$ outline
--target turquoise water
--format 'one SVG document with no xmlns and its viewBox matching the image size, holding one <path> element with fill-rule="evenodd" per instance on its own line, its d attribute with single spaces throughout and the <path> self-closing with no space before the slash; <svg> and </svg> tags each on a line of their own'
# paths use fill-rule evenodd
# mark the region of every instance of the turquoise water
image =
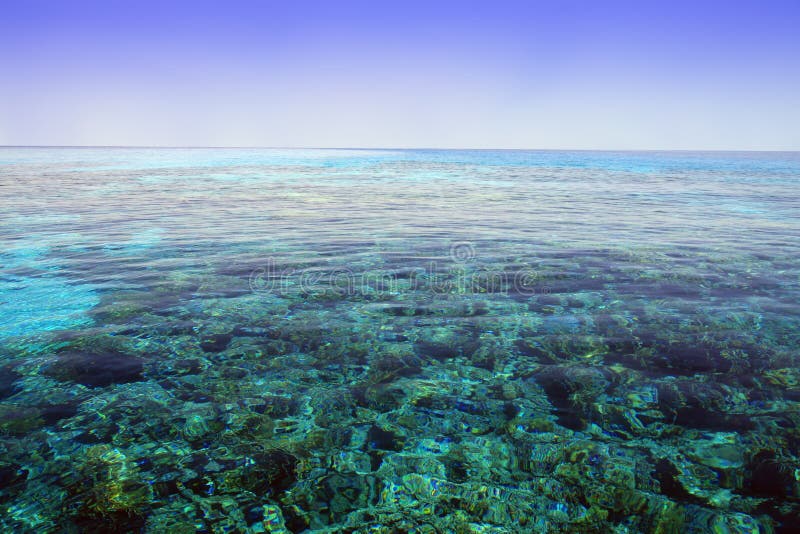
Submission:
<svg viewBox="0 0 800 534">
<path fill-rule="evenodd" d="M 524 151 L 0 148 L 0 530 L 18 532 L 672 532 L 763 533 L 800 531 L 800 153 L 562 152 Z"/>
</svg>

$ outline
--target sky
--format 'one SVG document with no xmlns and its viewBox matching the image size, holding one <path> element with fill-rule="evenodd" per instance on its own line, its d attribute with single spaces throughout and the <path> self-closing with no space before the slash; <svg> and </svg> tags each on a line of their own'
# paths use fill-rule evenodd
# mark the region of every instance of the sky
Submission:
<svg viewBox="0 0 800 534">
<path fill-rule="evenodd" d="M 0 0 L 0 145 L 270 146 L 281 147 L 378 147 L 741 150 L 800 150 L 800 1 L 570 0 L 486 1 L 222 0 L 216 1 L 86 0 Z"/>
</svg>

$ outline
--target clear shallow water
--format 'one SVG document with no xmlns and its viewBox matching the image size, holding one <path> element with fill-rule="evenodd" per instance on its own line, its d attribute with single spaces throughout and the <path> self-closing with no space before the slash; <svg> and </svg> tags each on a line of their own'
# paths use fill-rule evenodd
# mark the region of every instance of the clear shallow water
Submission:
<svg viewBox="0 0 800 534">
<path fill-rule="evenodd" d="M 320 531 L 517 532 L 796 532 L 800 527 L 798 438 L 800 283 L 800 155 L 793 153 L 635 153 L 484 151 L 177 149 L 1 149 L 0 160 L 0 523 L 3 529 L 24 532 L 285 532 Z"/>
</svg>

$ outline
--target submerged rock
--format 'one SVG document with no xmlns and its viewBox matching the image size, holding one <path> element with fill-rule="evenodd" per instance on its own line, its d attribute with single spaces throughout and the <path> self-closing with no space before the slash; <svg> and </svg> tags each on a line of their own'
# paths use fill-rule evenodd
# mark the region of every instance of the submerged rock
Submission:
<svg viewBox="0 0 800 534">
<path fill-rule="evenodd" d="M 0 368 L 0 400 L 7 398 L 19 390 L 19 386 L 16 382 L 21 378 L 22 374 L 18 373 L 13 365 L 6 365 L 1 367 Z"/>
<path fill-rule="evenodd" d="M 237 481 L 244 488 L 255 493 L 260 496 L 274 496 L 281 493 L 289 488 L 297 481 L 299 461 L 297 457 L 286 451 L 277 449 L 255 454 L 249 460 L 248 465 L 244 467 Z"/>
<path fill-rule="evenodd" d="M 546 365 L 532 375 L 536 382 L 541 385 L 547 395 L 548 399 L 554 407 L 560 423 L 568 428 L 578 430 L 583 428 L 590 415 L 590 407 L 593 401 L 607 389 L 611 383 L 607 376 L 612 374 L 597 367 L 586 366 Z"/>
<path fill-rule="evenodd" d="M 0 464 L 0 490 L 4 490 L 10 486 L 24 482 L 28 477 L 29 471 L 25 469 L 19 464 L 9 464 L 4 462 Z"/>
<path fill-rule="evenodd" d="M 31 407 L 11 405 L 0 405 L 0 435 L 3 434 L 15 436 L 24 436 L 43 427 L 45 423 L 41 410 Z"/>
<path fill-rule="evenodd" d="M 373 425 L 369 430 L 367 436 L 367 448 L 372 449 L 392 451 L 398 451 L 402 449 L 403 445 L 403 439 L 394 432 L 390 430 L 385 430 L 375 425 Z"/>
<path fill-rule="evenodd" d="M 81 532 L 90 532 L 98 534 L 128 534 L 141 533 L 145 531 L 146 519 L 144 515 L 122 511 L 115 511 L 101 515 L 79 515 L 73 518 L 72 522 L 77 529 Z"/>
<path fill-rule="evenodd" d="M 660 492 L 664 495 L 673 500 L 685 503 L 699 504 L 703 504 L 704 500 L 690 492 L 686 487 L 681 479 L 679 470 L 670 459 L 664 458 L 657 462 L 651 476 L 660 483 Z"/>
<path fill-rule="evenodd" d="M 747 473 L 746 484 L 744 484 L 741 493 L 764 498 L 764 497 L 783 498 L 791 496 L 795 497 L 800 494 L 800 488 L 795 469 L 780 459 L 774 451 L 765 451 L 758 452 L 751 460 L 746 467 Z"/>
<path fill-rule="evenodd" d="M 74 468 L 61 474 L 60 482 L 70 497 L 66 502 L 65 511 L 69 511 L 72 520 L 82 531 L 101 532 L 141 532 L 146 520 L 145 515 L 153 496 L 152 486 L 142 480 L 137 466 L 119 449 L 104 444 L 87 447 L 79 458 L 72 459 Z"/>
<path fill-rule="evenodd" d="M 749 413 L 738 413 L 745 408 L 736 406 L 738 398 L 729 387 L 722 384 L 691 379 L 678 379 L 676 380 L 667 380 L 657 383 L 658 399 L 658 407 L 668 422 L 686 427 L 713 430 L 745 430 L 752 429 L 754 424 Z"/>
<path fill-rule="evenodd" d="M 203 338 L 200 343 L 201 349 L 205 352 L 220 352 L 226 349 L 232 340 L 232 335 L 228 334 L 213 334 Z"/>
<path fill-rule="evenodd" d="M 44 374 L 61 381 L 70 381 L 79 383 L 89 387 L 105 387 L 115 384 L 135 382 L 143 379 L 144 360 L 139 357 L 119 352 L 110 351 L 101 353 L 81 352 L 68 352 L 60 353 L 55 361 L 45 369 Z"/>
<path fill-rule="evenodd" d="M 737 442 L 737 435 L 732 433 L 730 434 L 719 434 L 712 436 L 712 439 L 695 441 L 686 453 L 692 460 L 717 470 L 728 470 L 741 468 L 744 464 L 744 449 L 741 444 Z"/>
</svg>

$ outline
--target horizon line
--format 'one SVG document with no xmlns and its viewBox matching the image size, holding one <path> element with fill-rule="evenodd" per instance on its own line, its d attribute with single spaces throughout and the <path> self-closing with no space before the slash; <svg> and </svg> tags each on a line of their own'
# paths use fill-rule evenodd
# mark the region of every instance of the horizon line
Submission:
<svg viewBox="0 0 800 534">
<path fill-rule="evenodd" d="M 513 148 L 485 147 L 479 148 L 461 147 L 373 147 L 343 146 L 339 147 L 329 146 L 267 146 L 255 145 L 247 146 L 225 145 L 93 145 L 0 145 L 0 148 L 38 148 L 69 149 L 225 149 L 266 150 L 364 150 L 387 151 L 417 150 L 422 151 L 501 151 L 540 152 L 557 151 L 570 152 L 740 152 L 775 153 L 799 153 L 800 149 L 733 149 L 673 148 Z"/>
</svg>

